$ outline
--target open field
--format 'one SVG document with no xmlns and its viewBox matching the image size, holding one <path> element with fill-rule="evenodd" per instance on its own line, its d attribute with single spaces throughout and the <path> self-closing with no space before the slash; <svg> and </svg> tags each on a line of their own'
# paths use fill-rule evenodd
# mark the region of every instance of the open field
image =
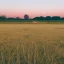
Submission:
<svg viewBox="0 0 64 64">
<path fill-rule="evenodd" d="M 0 24 L 0 64 L 64 64 L 64 24 Z"/>
</svg>

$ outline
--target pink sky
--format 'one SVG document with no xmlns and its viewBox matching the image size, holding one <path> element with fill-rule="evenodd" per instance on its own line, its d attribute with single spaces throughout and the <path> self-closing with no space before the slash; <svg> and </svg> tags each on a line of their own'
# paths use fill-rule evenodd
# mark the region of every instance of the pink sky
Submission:
<svg viewBox="0 0 64 64">
<path fill-rule="evenodd" d="M 30 18 L 32 18 L 38 16 L 59 16 L 64 17 L 64 15 L 63 11 L 59 11 L 51 12 L 52 11 L 46 12 L 41 12 L 37 11 L 36 13 L 34 12 L 29 12 L 31 11 L 24 13 L 26 12 L 19 12 L 15 11 L 17 12 L 13 11 L 7 11 L 9 12 L 5 11 L 5 13 L 3 10 L 1 14 L 0 12 L 0 15 L 4 15 L 8 17 L 18 17 L 23 18 L 25 14 L 28 14 Z"/>
<path fill-rule="evenodd" d="M 0 16 L 3 15 L 7 16 L 8 17 L 19 17 L 23 18 L 25 14 L 28 14 L 30 18 L 32 18 L 36 16 L 59 16 L 64 17 L 64 0 L 1 0 L 0 3 Z"/>
</svg>

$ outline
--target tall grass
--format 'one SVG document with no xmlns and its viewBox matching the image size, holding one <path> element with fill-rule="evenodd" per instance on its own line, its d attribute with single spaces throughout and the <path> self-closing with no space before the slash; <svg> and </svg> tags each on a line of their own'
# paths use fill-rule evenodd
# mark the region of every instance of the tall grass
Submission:
<svg viewBox="0 0 64 64">
<path fill-rule="evenodd" d="M 64 33 L 63 35 L 64 31 L 64 25 L 60 24 L 0 24 L 0 64 L 64 64 Z"/>
</svg>

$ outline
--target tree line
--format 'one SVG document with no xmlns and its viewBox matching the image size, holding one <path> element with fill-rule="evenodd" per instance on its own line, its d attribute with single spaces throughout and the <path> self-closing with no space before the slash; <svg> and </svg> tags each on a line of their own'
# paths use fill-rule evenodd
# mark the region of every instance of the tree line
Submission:
<svg viewBox="0 0 64 64">
<path fill-rule="evenodd" d="M 51 16 L 53 17 L 49 16 L 43 17 L 43 16 L 31 18 L 30 19 L 29 15 L 25 14 L 24 17 L 25 18 L 18 18 L 20 17 L 13 18 L 15 17 L 8 18 L 5 16 L 0 16 L 0 20 L 64 20 L 64 17 L 61 18 L 60 16 Z"/>
</svg>

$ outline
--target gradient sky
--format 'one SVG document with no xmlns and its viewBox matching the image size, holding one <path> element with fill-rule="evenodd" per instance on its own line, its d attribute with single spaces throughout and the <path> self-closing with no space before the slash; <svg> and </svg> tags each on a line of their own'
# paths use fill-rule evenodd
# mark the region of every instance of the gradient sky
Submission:
<svg viewBox="0 0 64 64">
<path fill-rule="evenodd" d="M 17 17 L 18 16 L 23 18 L 24 14 L 27 14 L 32 18 L 36 16 L 59 16 L 64 17 L 64 0 L 0 0 L 0 15 L 4 15 L 8 17 Z"/>
</svg>

